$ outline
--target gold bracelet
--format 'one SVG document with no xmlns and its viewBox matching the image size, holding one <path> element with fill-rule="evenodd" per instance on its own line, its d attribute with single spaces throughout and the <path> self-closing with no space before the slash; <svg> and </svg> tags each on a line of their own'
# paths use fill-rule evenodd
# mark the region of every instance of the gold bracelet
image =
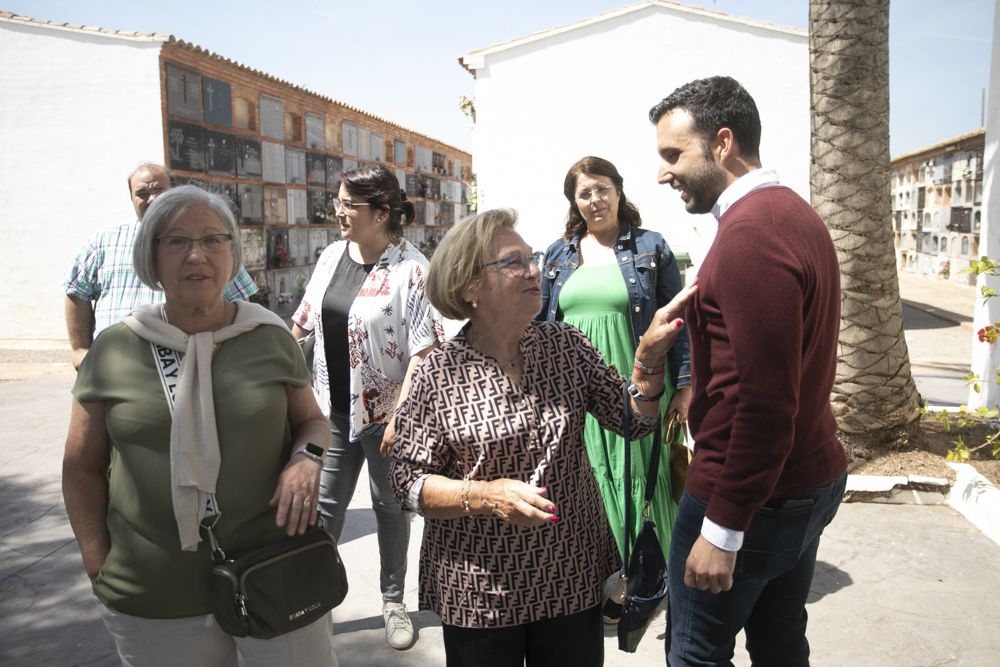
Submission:
<svg viewBox="0 0 1000 667">
<path fill-rule="evenodd" d="M 461 494 L 461 503 L 466 517 L 472 517 L 472 513 L 468 496 L 471 483 L 471 479 L 465 478 Z"/>
</svg>

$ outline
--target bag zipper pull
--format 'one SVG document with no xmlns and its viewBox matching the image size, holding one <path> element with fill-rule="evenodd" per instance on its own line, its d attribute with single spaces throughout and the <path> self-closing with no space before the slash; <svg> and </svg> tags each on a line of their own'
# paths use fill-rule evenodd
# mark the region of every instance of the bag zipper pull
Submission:
<svg viewBox="0 0 1000 667">
<path fill-rule="evenodd" d="M 247 619 L 248 615 L 247 607 L 246 607 L 244 595 L 240 593 L 236 593 L 235 598 L 237 610 L 242 619 Z"/>
<path fill-rule="evenodd" d="M 208 538 L 211 550 L 211 557 L 215 563 L 223 563 L 226 559 L 226 555 L 216 537 L 214 529 L 216 525 L 221 517 L 221 513 L 213 503 L 212 511 L 203 518 L 201 522 L 201 528 L 206 534 Z M 211 502 L 214 503 L 214 496 Z"/>
<path fill-rule="evenodd" d="M 216 538 L 214 530 L 210 527 L 206 530 L 211 548 L 211 556 L 214 562 L 221 563 L 225 561 L 226 555 Z"/>
</svg>

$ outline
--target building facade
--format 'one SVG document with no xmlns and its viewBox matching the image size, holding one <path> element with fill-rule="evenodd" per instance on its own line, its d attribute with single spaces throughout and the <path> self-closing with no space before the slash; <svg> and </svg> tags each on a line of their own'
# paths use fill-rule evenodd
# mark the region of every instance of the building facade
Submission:
<svg viewBox="0 0 1000 667">
<path fill-rule="evenodd" d="M 612 160 L 624 178 L 625 191 L 641 212 L 644 226 L 662 233 L 675 251 L 687 251 L 696 266 L 714 239 L 715 219 L 710 215 L 690 216 L 676 193 L 656 183 L 659 161 L 654 130 L 647 111 L 675 88 L 694 79 L 724 74 L 738 79 L 754 97 L 763 121 L 761 156 L 764 165 L 777 170 L 782 181 L 809 200 L 810 116 L 807 33 L 802 30 L 662 0 L 645 0 L 594 17 L 467 53 L 459 61 L 475 78 L 474 157 L 479 205 L 483 208 L 514 207 L 523 219 L 518 230 L 535 249 L 543 249 L 563 233 L 568 204 L 563 195 L 563 178 L 571 165 L 587 154 Z"/>
<path fill-rule="evenodd" d="M 891 161 L 892 224 L 894 230 L 897 264 L 900 269 L 939 279 L 951 280 L 965 284 L 974 284 L 974 277 L 960 271 L 980 256 L 980 233 L 982 217 L 985 129 L 979 129 L 930 146 L 898 156 Z"/>
<path fill-rule="evenodd" d="M 65 345 L 62 281 L 82 244 L 100 228 L 135 220 L 124 178 L 139 162 L 164 162 L 176 183 L 192 182 L 228 196 L 239 214 L 247 268 L 263 288 L 269 306 L 284 316 L 292 312 L 321 249 L 339 236 L 329 203 L 339 190 L 339 175 L 346 169 L 378 162 L 392 169 L 417 209 L 417 223 L 405 229 L 408 239 L 430 251 L 447 227 L 467 213 L 472 175 L 470 154 L 405 127 L 245 66 L 166 34 L 120 31 L 43 21 L 0 11 L 0 83 L 5 101 L 0 107 L 0 227 L 7 242 L 7 280 L 0 283 L 1 339 L 5 345 Z"/>
<path fill-rule="evenodd" d="M 984 141 L 983 193 L 981 226 L 979 230 L 980 242 L 980 254 L 996 261 L 1000 256 L 1000 12 L 994 12 L 994 19 L 988 103 Z M 977 298 L 974 312 L 972 370 L 982 381 L 978 387 L 970 383 L 968 403 L 971 408 L 987 407 L 991 409 L 1000 408 L 1000 344 L 990 344 L 978 339 L 978 332 L 1000 321 L 1000 297 Z M 983 274 L 978 277 L 976 285 L 980 294 L 985 290 L 1000 294 L 1000 275 Z M 1000 538 L 1000 521 L 994 516 L 992 520 L 992 534 Z"/>
<path fill-rule="evenodd" d="M 375 116 L 237 64 L 173 38 L 161 48 L 164 141 L 167 163 L 176 182 L 193 182 L 227 195 L 240 213 L 245 265 L 262 288 L 262 300 L 286 317 L 297 305 L 319 254 L 340 235 L 331 200 L 337 196 L 342 172 L 377 163 L 392 169 L 416 210 L 415 224 L 405 228 L 405 236 L 429 256 L 446 228 L 467 215 L 471 177 L 471 156 L 463 151 Z"/>
</svg>

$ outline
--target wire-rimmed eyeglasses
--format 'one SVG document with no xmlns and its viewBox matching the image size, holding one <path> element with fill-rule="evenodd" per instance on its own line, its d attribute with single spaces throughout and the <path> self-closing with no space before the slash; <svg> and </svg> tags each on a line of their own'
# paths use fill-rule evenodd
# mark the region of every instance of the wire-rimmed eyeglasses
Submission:
<svg viewBox="0 0 1000 667">
<path fill-rule="evenodd" d="M 484 264 L 480 267 L 485 270 L 496 266 L 498 270 L 502 270 L 511 275 L 515 275 L 519 268 L 522 276 L 526 276 L 530 273 L 531 267 L 541 268 L 541 264 L 544 256 L 544 252 L 535 252 L 528 256 L 520 254 L 516 254 Z"/>
<path fill-rule="evenodd" d="M 577 199 L 588 202 L 594 197 L 604 200 L 613 189 L 609 186 L 600 185 L 590 189 L 585 189 L 576 194 Z"/>
<path fill-rule="evenodd" d="M 227 233 L 205 235 L 199 238 L 194 238 L 177 235 L 168 235 L 156 237 L 155 241 L 169 253 L 174 254 L 188 254 L 196 242 L 205 253 L 217 253 L 222 251 L 232 243 L 232 235 Z"/>
<path fill-rule="evenodd" d="M 354 211 L 357 207 L 372 206 L 365 202 L 356 202 L 346 199 L 333 198 L 332 203 L 336 214 L 342 213 L 347 214 Z"/>
</svg>

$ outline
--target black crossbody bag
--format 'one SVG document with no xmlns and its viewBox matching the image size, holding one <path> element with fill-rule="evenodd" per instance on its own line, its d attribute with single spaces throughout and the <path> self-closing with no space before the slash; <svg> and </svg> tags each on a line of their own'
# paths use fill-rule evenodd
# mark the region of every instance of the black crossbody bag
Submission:
<svg viewBox="0 0 1000 667">
<path fill-rule="evenodd" d="M 309 527 L 304 534 L 284 538 L 269 545 L 253 549 L 235 557 L 228 558 L 216 539 L 213 528 L 217 514 L 210 524 L 203 522 L 203 529 L 208 533 L 215 564 L 212 569 L 210 599 L 215 618 L 221 628 L 231 636 L 264 639 L 277 637 L 309 625 L 340 604 L 346 596 L 348 589 L 346 571 L 333 538 L 319 525 Z"/>
<path fill-rule="evenodd" d="M 272 543 L 229 558 L 218 541 L 214 529 L 223 514 L 214 493 L 211 497 L 211 513 L 202 519 L 201 528 L 208 538 L 215 564 L 211 570 L 210 601 L 215 618 L 221 628 L 231 636 L 270 639 L 307 626 L 340 604 L 347 594 L 348 586 L 346 572 L 335 541 L 321 525 L 309 527 L 304 534 L 286 537 Z M 151 343 L 152 352 L 170 412 L 173 416 L 175 380 L 167 377 L 165 368 L 179 368 L 181 360 L 175 350 Z"/>
<path fill-rule="evenodd" d="M 631 538 L 634 510 L 631 499 L 631 419 L 630 396 L 626 389 L 624 396 L 623 416 L 625 445 L 624 470 L 624 556 L 621 576 L 624 583 L 624 596 L 621 619 L 617 627 L 619 649 L 631 653 L 635 652 L 656 610 L 666 597 L 668 589 L 666 560 L 656 533 L 655 524 L 649 520 L 650 504 L 654 494 L 660 461 L 662 418 L 658 418 L 647 474 L 642 513 L 643 523 L 638 535 L 633 542 Z"/>
</svg>

